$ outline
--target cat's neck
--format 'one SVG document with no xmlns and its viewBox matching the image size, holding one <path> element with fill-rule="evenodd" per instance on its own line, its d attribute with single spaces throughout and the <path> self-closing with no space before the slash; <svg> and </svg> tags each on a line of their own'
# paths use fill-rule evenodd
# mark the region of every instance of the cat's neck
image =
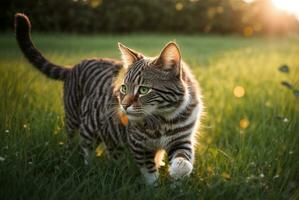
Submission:
<svg viewBox="0 0 299 200">
<path fill-rule="evenodd" d="M 191 92 L 190 92 L 188 87 L 186 87 L 186 88 L 183 101 L 182 102 L 179 106 L 179 107 L 174 110 L 173 112 L 165 114 L 163 116 L 166 120 L 170 121 L 178 117 L 181 113 L 185 111 L 185 110 L 192 101 Z"/>
</svg>

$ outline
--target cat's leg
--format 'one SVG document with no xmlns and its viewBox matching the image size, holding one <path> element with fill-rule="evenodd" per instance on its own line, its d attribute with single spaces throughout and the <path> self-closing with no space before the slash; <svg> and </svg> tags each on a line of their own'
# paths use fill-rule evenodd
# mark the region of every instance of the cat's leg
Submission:
<svg viewBox="0 0 299 200">
<path fill-rule="evenodd" d="M 141 172 L 144 177 L 147 184 L 149 185 L 153 185 L 157 180 L 159 176 L 158 168 L 157 167 L 155 161 L 155 153 L 157 152 L 151 151 L 143 151 L 139 152 L 135 150 L 134 152 L 133 150 L 135 160 L 139 167 Z"/>
<path fill-rule="evenodd" d="M 170 163 L 169 173 L 172 178 L 176 179 L 176 180 L 184 177 L 189 176 L 193 169 L 194 153 L 194 148 L 190 140 L 184 140 L 186 141 L 181 141 L 174 143 L 176 144 L 171 145 L 167 152 Z"/>
<path fill-rule="evenodd" d="M 84 160 L 84 164 L 88 166 L 89 165 L 90 165 L 92 160 L 93 154 L 92 156 L 93 152 L 92 152 L 94 148 L 93 149 L 93 145 L 92 141 L 84 139 L 83 138 L 80 145 L 83 151 Z"/>
<path fill-rule="evenodd" d="M 145 154 L 143 155 L 137 154 L 136 153 L 134 157 L 139 167 L 142 174 L 145 179 L 145 181 L 148 185 L 152 185 L 157 181 L 159 177 L 159 173 L 155 162 L 155 153 L 153 152 L 145 152 Z"/>
<path fill-rule="evenodd" d="M 67 148 L 70 149 L 74 147 L 75 145 L 73 144 L 74 136 L 75 136 L 77 131 L 78 131 L 79 127 L 77 122 L 70 119 L 66 116 L 65 122 L 66 121 L 67 138 Z"/>
<path fill-rule="evenodd" d="M 88 130 L 85 129 L 84 126 L 81 126 L 80 129 L 80 139 L 81 137 L 80 145 L 83 151 L 84 160 L 84 164 L 87 165 L 89 165 L 91 162 L 94 152 L 94 142 L 92 137 Z"/>
</svg>

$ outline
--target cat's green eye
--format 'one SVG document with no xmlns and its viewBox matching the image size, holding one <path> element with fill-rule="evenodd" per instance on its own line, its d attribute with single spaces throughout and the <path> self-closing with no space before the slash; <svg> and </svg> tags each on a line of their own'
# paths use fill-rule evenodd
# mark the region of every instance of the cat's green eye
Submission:
<svg viewBox="0 0 299 200">
<path fill-rule="evenodd" d="M 122 86 L 121 84 L 120 91 L 121 93 L 126 94 L 127 92 L 127 87 L 124 83 Z"/>
<path fill-rule="evenodd" d="M 138 94 L 144 95 L 150 92 L 150 88 L 145 86 L 140 86 L 138 92 L 140 93 Z"/>
</svg>

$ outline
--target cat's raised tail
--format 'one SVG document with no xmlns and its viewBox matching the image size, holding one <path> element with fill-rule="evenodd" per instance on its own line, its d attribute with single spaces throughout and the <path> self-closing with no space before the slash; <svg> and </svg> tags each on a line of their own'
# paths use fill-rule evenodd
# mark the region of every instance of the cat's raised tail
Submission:
<svg viewBox="0 0 299 200">
<path fill-rule="evenodd" d="M 20 48 L 24 54 L 26 58 L 30 61 L 31 64 L 48 77 L 53 79 L 60 80 L 65 80 L 71 69 L 61 67 L 52 63 L 45 58 L 34 45 L 31 40 L 30 32 L 31 30 L 31 26 L 30 21 L 26 15 L 19 13 L 18 12 L 15 16 L 15 28 L 16 38 Z"/>
</svg>

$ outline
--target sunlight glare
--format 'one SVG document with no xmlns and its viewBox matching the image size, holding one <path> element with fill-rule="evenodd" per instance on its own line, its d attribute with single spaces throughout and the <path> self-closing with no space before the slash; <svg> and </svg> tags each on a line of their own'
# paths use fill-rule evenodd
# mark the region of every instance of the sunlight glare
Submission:
<svg viewBox="0 0 299 200">
<path fill-rule="evenodd" d="M 254 0 L 242 0 L 245 2 L 249 4 L 254 2 Z"/>
<path fill-rule="evenodd" d="M 299 1 L 297 0 L 272 0 L 272 3 L 277 9 L 282 10 L 289 13 L 290 14 L 294 15 L 299 21 Z"/>
</svg>

